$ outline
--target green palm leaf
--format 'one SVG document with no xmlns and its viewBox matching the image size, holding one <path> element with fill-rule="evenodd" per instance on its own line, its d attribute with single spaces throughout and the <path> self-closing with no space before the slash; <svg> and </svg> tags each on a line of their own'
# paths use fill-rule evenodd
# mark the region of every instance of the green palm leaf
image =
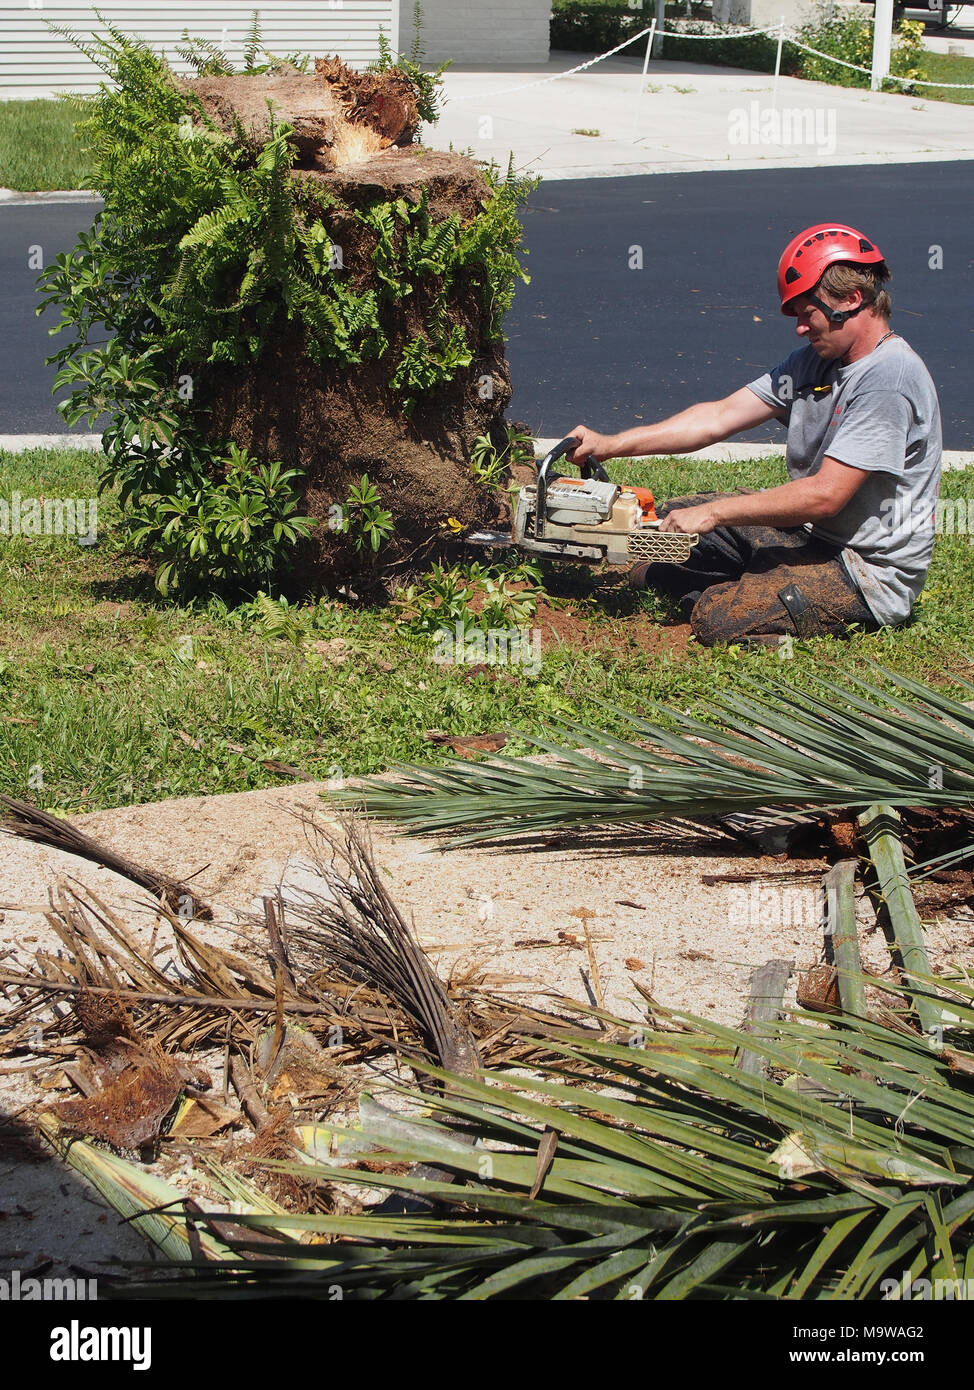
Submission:
<svg viewBox="0 0 974 1390">
<path fill-rule="evenodd" d="M 481 764 L 455 758 L 440 766 L 397 765 L 398 783 L 372 778 L 344 799 L 364 804 L 371 814 L 397 820 L 413 833 L 450 833 L 454 844 L 495 840 L 525 832 L 538 833 L 565 826 L 625 821 L 653 822 L 774 809 L 788 814 L 813 808 L 864 807 L 877 801 L 891 805 L 974 806 L 974 710 L 920 684 L 877 668 L 883 686 L 852 676 L 845 687 L 819 679 L 816 693 L 794 690 L 782 681 L 751 679 L 743 682 L 743 693 L 711 700 L 699 719 L 657 706 L 653 721 L 615 710 L 635 735 L 630 741 L 566 720 L 559 725 L 562 742 L 522 734 L 523 739 L 555 760 L 549 766 L 501 755 Z"/>
<path fill-rule="evenodd" d="M 223 1288 L 299 1290 L 312 1296 L 340 1284 L 346 1296 L 482 1300 L 497 1298 L 876 1298 L 906 1277 L 960 1278 L 974 1261 L 974 1151 L 963 1143 L 974 1112 L 974 1079 L 916 1034 L 849 1015 L 823 1030 L 820 1018 L 798 1015 L 745 1034 L 684 1015 L 672 1016 L 690 1031 L 648 1033 L 645 1048 L 588 1040 L 561 1046 L 558 1058 L 524 1077 L 502 1072 L 461 1078 L 430 1067 L 429 1079 L 449 1083 L 441 1093 L 401 1092 L 422 1113 L 415 1119 L 390 1124 L 377 1107 L 365 1104 L 360 1129 L 329 1129 L 314 1151 L 337 1153 L 332 1160 L 267 1161 L 269 1167 L 329 1182 L 416 1193 L 433 1201 L 432 1213 L 291 1216 L 257 1212 L 235 1219 L 264 1238 L 235 1245 L 233 1263 L 197 1265 L 194 1286 L 219 1273 Z M 833 1101 L 811 1098 L 783 1083 L 741 1072 L 736 1054 L 757 1050 L 784 1079 L 802 1074 L 829 1088 Z M 952 1011 L 954 1046 L 968 1049 L 974 1036 L 974 1015 L 959 1016 L 972 987 L 961 981 L 937 1000 Z M 785 1137 L 813 1159 L 811 1169 L 792 1176 L 777 1158 Z M 538 1196 L 532 1197 L 542 1136 L 558 1135 Z M 444 1177 L 382 1171 L 383 1164 L 434 1163 Z M 580 1081 L 579 1061 L 596 1069 L 598 1081 Z M 303 1235 L 332 1243 L 294 1246 Z M 277 1252 L 281 1267 L 268 1269 L 266 1255 Z"/>
</svg>

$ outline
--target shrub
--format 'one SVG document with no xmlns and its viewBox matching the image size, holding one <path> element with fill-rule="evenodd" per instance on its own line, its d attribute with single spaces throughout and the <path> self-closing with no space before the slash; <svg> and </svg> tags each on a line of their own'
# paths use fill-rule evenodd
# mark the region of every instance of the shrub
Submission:
<svg viewBox="0 0 974 1390">
<path fill-rule="evenodd" d="M 800 77 L 848 87 L 869 87 L 873 40 L 873 21 L 871 17 L 855 15 L 842 15 L 822 19 L 799 30 L 799 37 L 808 47 L 868 70 L 860 72 L 806 52 L 800 53 Z M 922 78 L 922 43 L 923 25 L 904 20 L 894 36 L 890 65 L 890 74 L 905 78 Z M 905 83 L 884 82 L 884 90 L 905 91 L 910 90 Z"/>
<path fill-rule="evenodd" d="M 515 561 L 485 567 L 476 562 L 448 567 L 436 563 L 420 580 L 401 589 L 390 604 L 399 630 L 418 636 L 430 636 L 461 623 L 464 632 L 523 625 L 535 614 L 542 591 L 540 569 L 529 561 Z"/>
<path fill-rule="evenodd" d="M 664 59 L 742 68 L 760 72 L 774 72 L 777 52 L 777 37 L 762 33 L 741 31 L 740 26 L 690 20 L 678 22 L 678 33 L 666 33 L 663 42 L 662 55 Z M 799 69 L 800 51 L 786 41 L 782 48 L 781 73 L 795 75 Z M 682 38 L 683 35 L 714 35 L 712 43 L 704 37 Z M 717 35 L 732 35 L 726 38 Z"/>
<path fill-rule="evenodd" d="M 649 20 L 643 11 L 631 9 L 627 4 L 590 4 L 569 0 L 553 11 L 550 26 L 550 41 L 552 48 L 579 51 L 602 52 L 617 45 L 647 26 Z"/>
</svg>

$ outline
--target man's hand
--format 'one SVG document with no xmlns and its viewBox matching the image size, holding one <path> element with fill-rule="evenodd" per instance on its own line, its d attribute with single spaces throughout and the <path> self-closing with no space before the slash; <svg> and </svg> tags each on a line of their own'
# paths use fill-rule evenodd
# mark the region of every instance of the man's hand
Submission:
<svg viewBox="0 0 974 1390">
<path fill-rule="evenodd" d="M 670 512 L 661 522 L 659 528 L 660 532 L 677 532 L 683 534 L 705 534 L 713 530 L 720 522 L 713 505 L 708 502 L 694 506 L 677 508 Z"/>
<path fill-rule="evenodd" d="M 580 444 L 567 455 L 570 462 L 579 465 L 589 458 L 602 462 L 615 456 L 613 448 L 614 440 L 613 436 L 605 436 L 583 425 L 579 425 L 568 432 L 568 434 L 580 438 Z"/>
</svg>

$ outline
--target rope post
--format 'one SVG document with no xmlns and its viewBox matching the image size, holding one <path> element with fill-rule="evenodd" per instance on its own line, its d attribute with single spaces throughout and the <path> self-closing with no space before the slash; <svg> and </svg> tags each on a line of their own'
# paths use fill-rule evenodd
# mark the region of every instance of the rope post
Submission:
<svg viewBox="0 0 974 1390">
<path fill-rule="evenodd" d="M 772 98 L 772 110 L 776 110 L 778 83 L 779 79 L 785 30 L 785 18 L 782 14 L 780 21 L 773 83 Z"/>
<path fill-rule="evenodd" d="M 647 82 L 648 67 L 653 46 L 657 23 L 655 16 L 651 24 L 649 33 L 635 109 L 631 143 L 635 144 L 637 140 L 638 125 L 641 106 L 645 93 Z"/>
<path fill-rule="evenodd" d="M 892 40 L 893 8 L 893 0 L 875 0 L 875 11 L 870 90 L 877 91 L 881 90 L 883 81 L 889 74 Z"/>
</svg>

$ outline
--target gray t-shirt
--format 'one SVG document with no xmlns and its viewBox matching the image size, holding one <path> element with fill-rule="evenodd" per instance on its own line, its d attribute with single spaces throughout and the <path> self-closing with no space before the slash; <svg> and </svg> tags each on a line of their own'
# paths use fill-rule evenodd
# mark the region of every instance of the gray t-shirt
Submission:
<svg viewBox="0 0 974 1390">
<path fill-rule="evenodd" d="M 872 474 L 837 515 L 810 526 L 811 534 L 843 547 L 844 563 L 878 622 L 893 625 L 906 620 L 924 583 L 932 553 L 941 461 L 941 420 L 936 388 L 923 362 L 902 338 L 896 335 L 848 367 L 825 361 L 807 344 L 748 386 L 764 403 L 784 410 L 788 432 L 786 462 L 791 479 L 814 475 L 826 456 Z"/>
</svg>

